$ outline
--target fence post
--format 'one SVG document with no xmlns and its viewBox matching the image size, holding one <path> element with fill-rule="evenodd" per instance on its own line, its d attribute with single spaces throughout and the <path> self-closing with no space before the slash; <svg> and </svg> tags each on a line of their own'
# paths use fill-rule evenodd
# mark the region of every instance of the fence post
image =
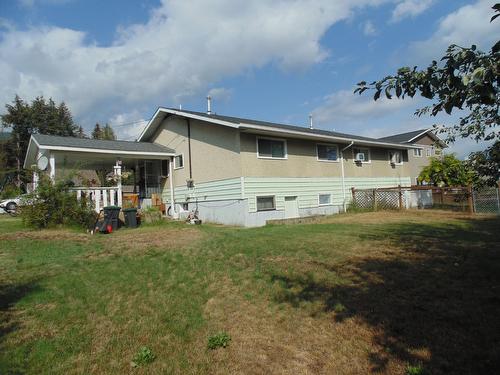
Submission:
<svg viewBox="0 0 500 375">
<path fill-rule="evenodd" d="M 444 205 L 444 188 L 442 187 L 440 187 L 441 197 L 441 205 Z"/>
<path fill-rule="evenodd" d="M 472 186 L 469 184 L 467 187 L 468 200 L 469 212 L 470 214 L 474 213 L 474 208 L 472 192 Z"/>
<path fill-rule="evenodd" d="M 402 210 L 403 208 L 403 198 L 401 185 L 398 185 L 399 201 L 399 209 Z"/>
<path fill-rule="evenodd" d="M 373 210 L 376 211 L 377 209 L 376 191 L 376 188 L 374 188 L 373 191 Z"/>
<path fill-rule="evenodd" d="M 351 188 L 352 196 L 353 205 L 356 206 L 356 200 L 355 191 L 355 187 L 353 187 Z"/>
</svg>

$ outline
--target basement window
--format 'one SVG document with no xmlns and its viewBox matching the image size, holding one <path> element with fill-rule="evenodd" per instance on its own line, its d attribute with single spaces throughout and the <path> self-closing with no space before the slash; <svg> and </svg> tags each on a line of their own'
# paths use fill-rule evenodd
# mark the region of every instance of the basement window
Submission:
<svg viewBox="0 0 500 375">
<path fill-rule="evenodd" d="M 256 198 L 257 202 L 257 211 L 265 211 L 274 210 L 276 209 L 275 204 L 275 197 L 273 196 L 262 196 Z"/>
<path fill-rule="evenodd" d="M 319 194 L 318 199 L 319 202 L 319 206 L 328 205 L 332 204 L 331 203 L 331 194 Z"/>
</svg>

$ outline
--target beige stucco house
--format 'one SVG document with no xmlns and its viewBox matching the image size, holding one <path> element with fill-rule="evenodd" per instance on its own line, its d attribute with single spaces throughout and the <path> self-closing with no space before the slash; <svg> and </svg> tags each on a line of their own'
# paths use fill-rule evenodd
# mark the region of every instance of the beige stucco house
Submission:
<svg viewBox="0 0 500 375">
<path fill-rule="evenodd" d="M 117 167 L 135 169 L 142 180 L 141 193 L 143 204 L 147 204 L 152 192 L 161 194 L 165 203 L 174 206 L 173 215 L 182 210 L 197 209 L 201 219 L 219 223 L 249 226 L 265 225 L 266 220 L 335 213 L 345 210 L 351 199 L 350 188 L 361 188 L 407 186 L 414 184 L 420 168 L 428 163 L 428 157 L 435 154 L 440 141 L 430 130 L 426 130 L 377 139 L 316 129 L 220 115 L 159 107 L 136 142 L 108 141 L 112 153 L 106 153 L 106 160 Z M 36 141 L 37 135 L 24 165 L 31 165 L 41 155 L 47 154 L 51 161 L 81 159 L 86 150 L 89 161 L 98 158 L 106 144 L 93 145 L 93 140 L 80 139 L 74 144 L 75 154 L 68 147 L 58 148 L 48 139 Z"/>
</svg>

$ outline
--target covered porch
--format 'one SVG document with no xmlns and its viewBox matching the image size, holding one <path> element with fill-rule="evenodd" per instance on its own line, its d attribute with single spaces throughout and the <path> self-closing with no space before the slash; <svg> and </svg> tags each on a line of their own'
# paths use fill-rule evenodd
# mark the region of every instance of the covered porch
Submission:
<svg viewBox="0 0 500 375">
<path fill-rule="evenodd" d="M 166 147 L 152 143 L 144 142 L 116 141 L 86 139 L 35 134 L 31 137 L 24 165 L 28 169 L 33 169 L 33 185 L 35 189 L 39 179 L 39 173 L 46 173 L 52 180 L 71 177 L 75 185 L 72 189 L 80 200 L 84 196 L 92 201 L 97 212 L 103 207 L 114 204 L 123 208 L 124 198 L 134 198 L 138 207 L 151 205 L 151 198 L 156 195 L 160 197 L 165 184 L 169 184 L 173 196 L 172 170 L 172 160 L 175 155 L 175 151 Z"/>
</svg>

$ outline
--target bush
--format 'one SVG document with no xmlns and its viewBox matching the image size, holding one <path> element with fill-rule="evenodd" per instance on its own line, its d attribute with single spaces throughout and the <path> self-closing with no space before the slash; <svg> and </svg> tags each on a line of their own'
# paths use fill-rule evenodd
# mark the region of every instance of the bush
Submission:
<svg viewBox="0 0 500 375">
<path fill-rule="evenodd" d="M 21 189 L 20 189 L 14 185 L 10 184 L 6 185 L 5 185 L 1 193 L 0 194 L 0 199 L 5 199 L 14 198 L 22 194 L 22 193 Z"/>
<path fill-rule="evenodd" d="M 90 201 L 84 198 L 78 201 L 74 192 L 69 190 L 73 183 L 69 180 L 59 180 L 53 183 L 47 176 L 41 176 L 39 183 L 35 192 L 26 196 L 25 200 L 21 205 L 21 216 L 25 224 L 32 227 L 40 229 L 56 225 L 77 225 L 88 228 L 92 225 L 95 219 L 95 213 Z"/>
</svg>

